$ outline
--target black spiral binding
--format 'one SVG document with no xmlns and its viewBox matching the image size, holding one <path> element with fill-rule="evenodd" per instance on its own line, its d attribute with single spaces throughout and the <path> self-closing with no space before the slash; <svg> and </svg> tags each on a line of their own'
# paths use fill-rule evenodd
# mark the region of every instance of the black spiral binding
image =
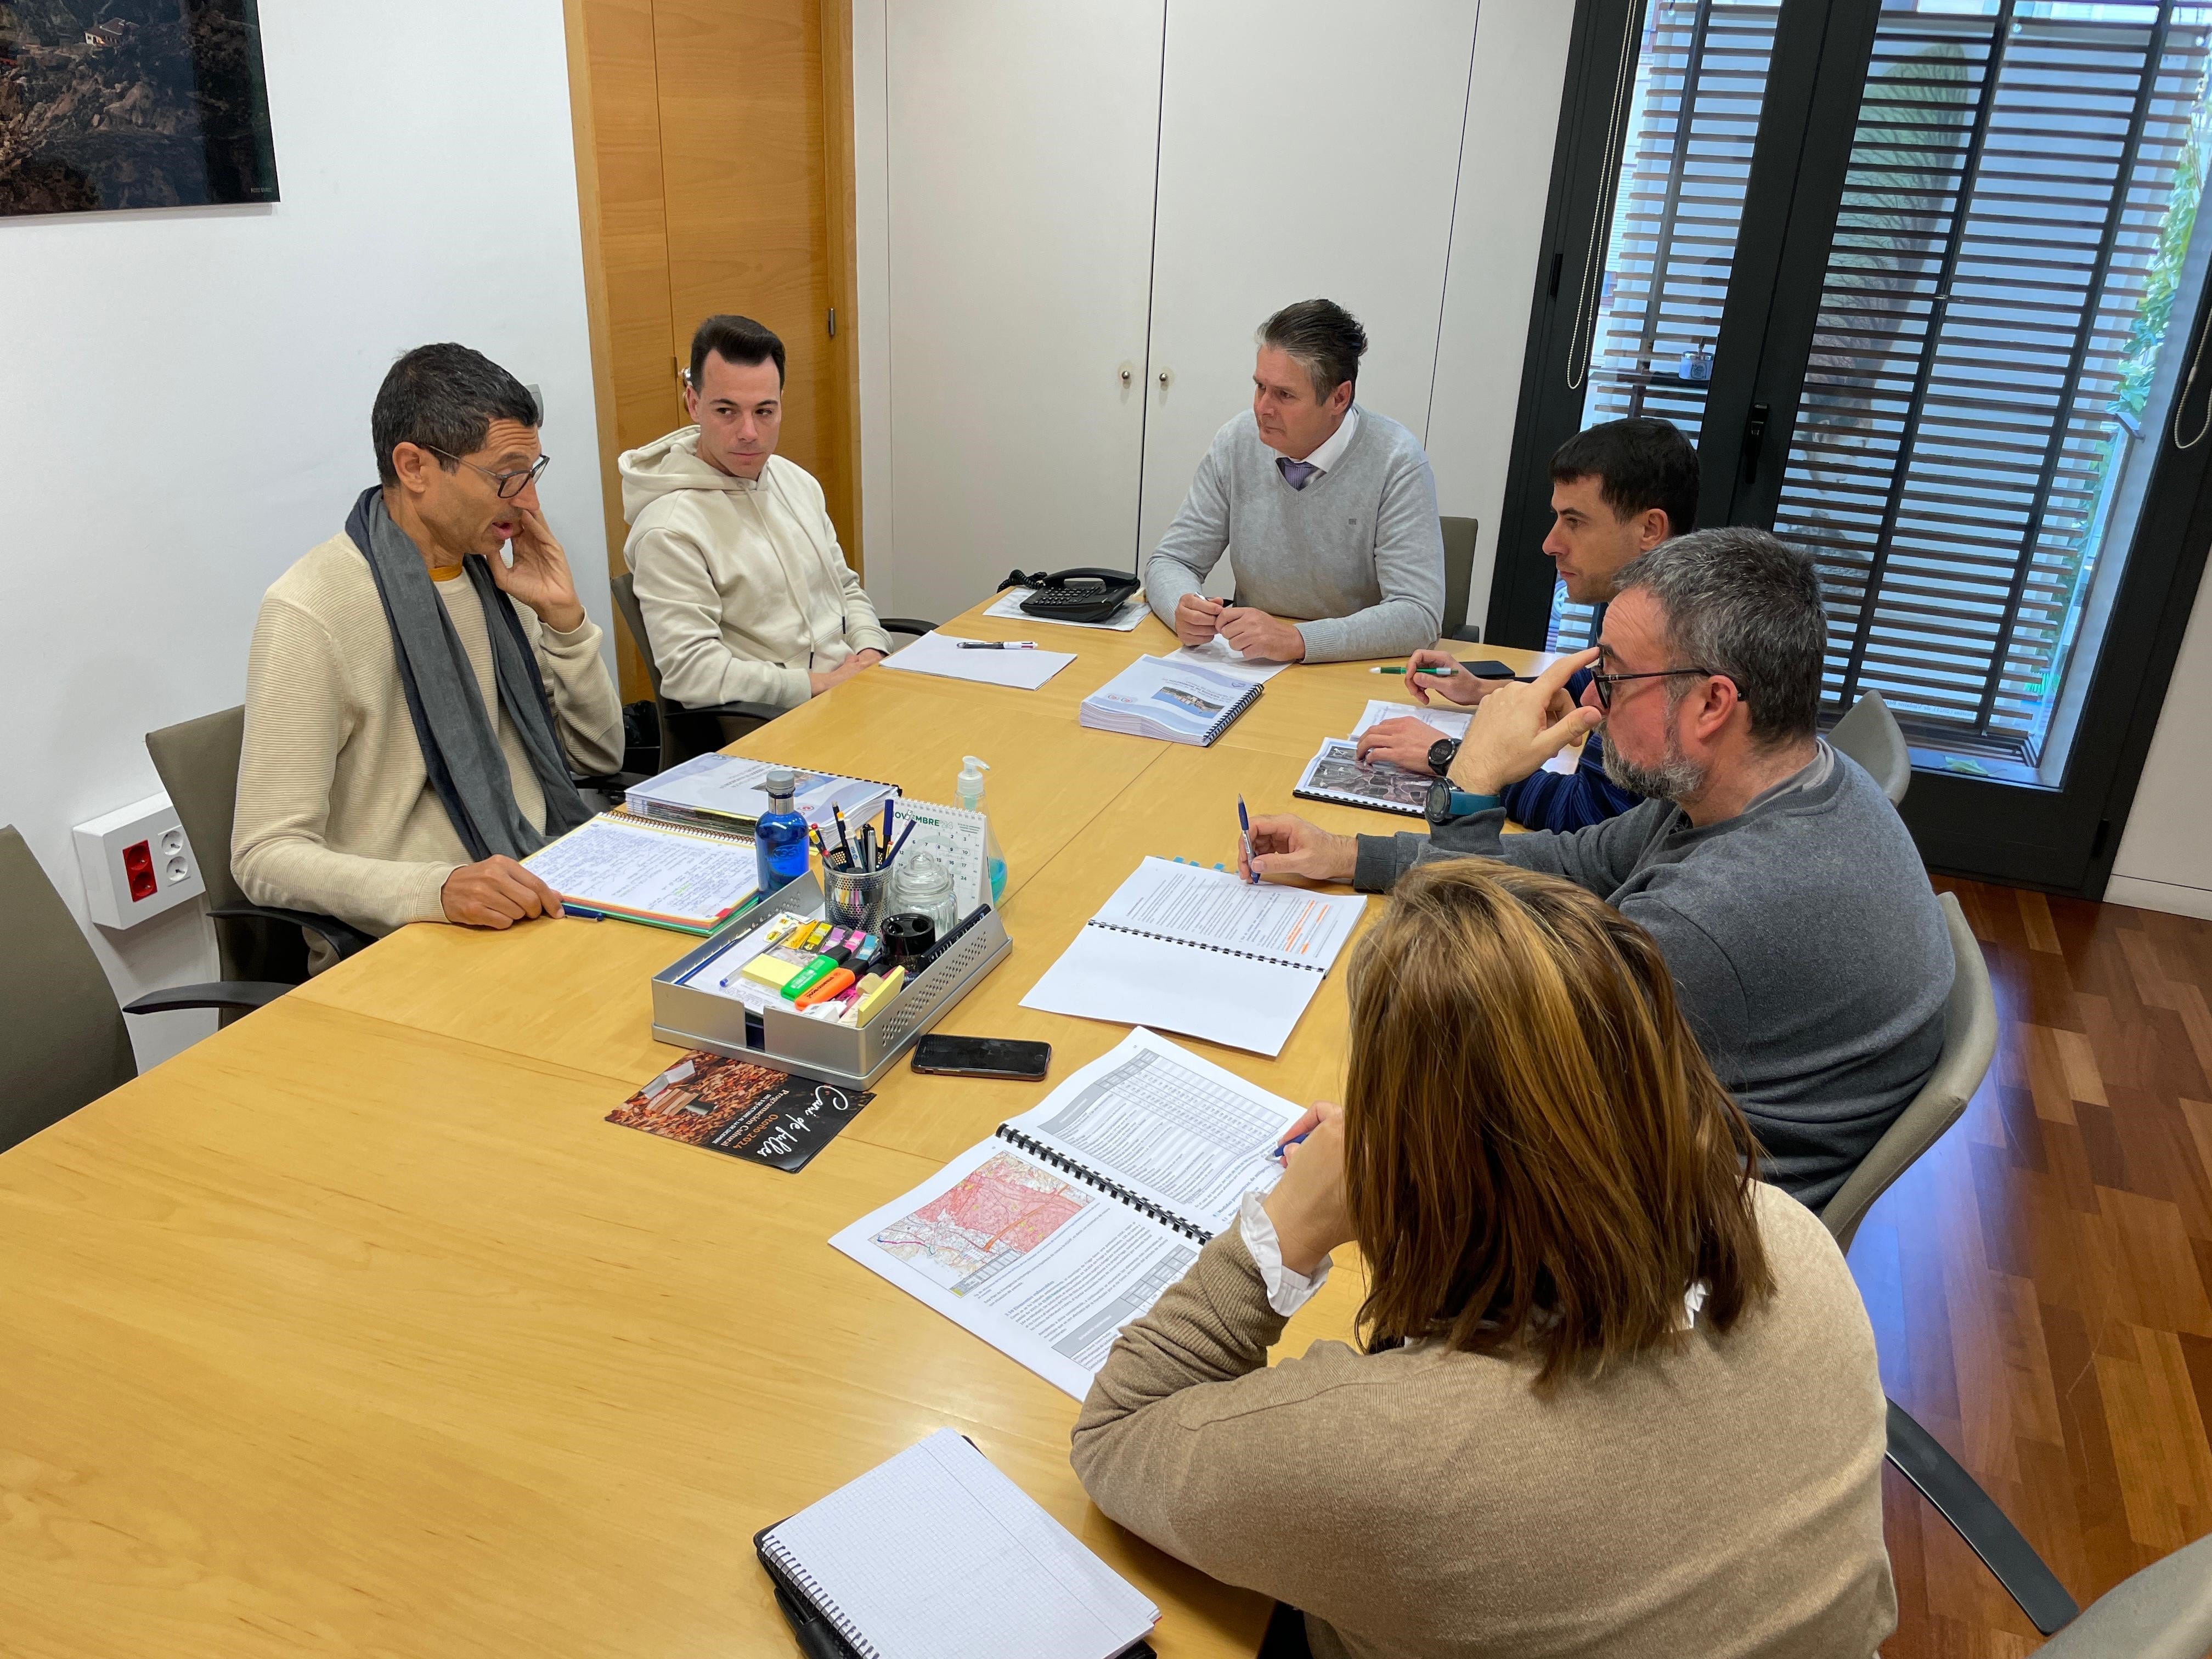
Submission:
<svg viewBox="0 0 2212 1659">
<path fill-rule="evenodd" d="M 1200 746 L 1211 746 L 1258 698 L 1265 690 L 1264 683 L 1249 684 L 1245 691 L 1234 702 L 1228 706 Z"/>
<path fill-rule="evenodd" d="M 881 1659 L 880 1651 L 867 1640 L 779 1540 L 770 1538 L 762 1547 L 762 1553 L 772 1560 L 779 1571 L 794 1586 L 798 1588 L 861 1659 Z"/>
<path fill-rule="evenodd" d="M 1300 969 L 1325 975 L 1327 969 L 1311 963 L 1288 961 L 1264 953 L 1243 951 L 1215 945 L 1188 940 L 1091 919 L 1086 925 L 1145 939 L 1181 945 L 1189 948 L 1208 951 L 1241 959 L 1251 960 Z"/>
<path fill-rule="evenodd" d="M 1088 1167 L 1067 1158 L 1008 1123 L 1001 1123 L 995 1134 L 1030 1156 L 1095 1188 L 1200 1245 L 1210 1243 L 1214 1235 L 1191 1224 L 1133 1191 L 1100 1176 Z"/>
</svg>

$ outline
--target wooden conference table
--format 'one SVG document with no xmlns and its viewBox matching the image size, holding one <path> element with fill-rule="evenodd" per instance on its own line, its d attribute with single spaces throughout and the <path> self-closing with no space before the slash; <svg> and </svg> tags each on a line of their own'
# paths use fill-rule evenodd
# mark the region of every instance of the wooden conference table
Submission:
<svg viewBox="0 0 2212 1659">
<path fill-rule="evenodd" d="M 9 1656 L 392 1654 L 732 1655 L 793 1651 L 750 1536 L 942 1425 L 957 1428 L 1163 1609 L 1154 1643 L 1164 1659 L 1253 1652 L 1267 1607 L 1123 1534 L 1090 1505 L 1066 1461 L 1074 1401 L 827 1246 L 833 1231 L 921 1181 L 1048 1087 L 886 1073 L 872 1104 L 795 1177 L 606 1124 L 605 1115 L 678 1054 L 651 1039 L 649 979 L 691 943 L 659 929 L 565 919 L 495 933 L 412 926 L 0 1157 L 0 1642 Z M 1347 732 L 1369 696 L 1404 700 L 1403 683 L 1349 664 L 1287 670 L 1212 750 L 1080 729 L 1079 701 L 1138 654 L 1174 648 L 1155 619 L 1127 635 L 981 618 L 979 607 L 950 626 L 968 637 L 1030 638 L 1080 658 L 1035 694 L 875 669 L 750 736 L 735 751 L 897 781 L 917 798 L 948 800 L 963 754 L 990 761 L 988 805 L 1011 867 L 1004 915 L 1015 951 L 945 1020 L 943 1030 L 1051 1041 L 1054 1081 L 1114 1045 L 1127 1028 L 1020 1009 L 1019 999 L 1145 854 L 1233 863 L 1238 791 L 1255 813 L 1297 809 L 1336 830 L 1402 828 L 1374 813 L 1291 800 L 1293 781 L 1323 737 Z M 1192 1041 L 1198 1052 L 1297 1102 L 1335 1093 L 1347 1044 L 1341 963 L 1275 1060 Z M 1282 1352 L 1350 1332 L 1359 1276 L 1344 1271 L 1292 1322 Z"/>
</svg>

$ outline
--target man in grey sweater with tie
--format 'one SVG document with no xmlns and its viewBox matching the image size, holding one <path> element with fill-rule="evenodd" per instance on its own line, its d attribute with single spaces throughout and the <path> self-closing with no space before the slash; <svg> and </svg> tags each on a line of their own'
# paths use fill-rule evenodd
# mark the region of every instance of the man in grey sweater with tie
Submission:
<svg viewBox="0 0 2212 1659">
<path fill-rule="evenodd" d="M 1368 343 L 1361 325 L 1333 301 L 1312 300 L 1285 307 L 1260 330 L 1253 408 L 1221 428 L 1200 465 L 1187 501 L 1145 568 L 1147 601 L 1188 647 L 1218 639 L 1249 658 L 1315 662 L 1401 655 L 1437 643 L 1443 626 L 1443 553 L 1433 477 L 1422 444 L 1405 427 L 1354 403 L 1358 362 Z M 1230 556 L 1237 587 L 1231 601 L 1206 597 L 1201 585 L 1225 551 Z"/>
</svg>

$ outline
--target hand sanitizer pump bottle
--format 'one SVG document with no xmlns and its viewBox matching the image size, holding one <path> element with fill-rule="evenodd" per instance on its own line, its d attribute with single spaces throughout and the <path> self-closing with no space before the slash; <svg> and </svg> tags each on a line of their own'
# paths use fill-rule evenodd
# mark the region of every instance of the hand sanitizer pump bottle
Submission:
<svg viewBox="0 0 2212 1659">
<path fill-rule="evenodd" d="M 770 800 L 770 810 L 758 819 L 755 830 L 757 875 L 760 892 L 764 896 L 806 874 L 809 866 L 807 820 L 794 810 L 795 777 L 790 770 L 771 770 L 763 784 Z"/>
<path fill-rule="evenodd" d="M 984 813 L 984 783 L 982 773 L 989 769 L 988 764 L 976 757 L 964 757 L 964 768 L 957 779 L 957 803 L 964 810 Z M 1007 868 L 1005 856 L 986 817 L 986 850 L 988 871 L 989 900 L 994 907 L 1002 902 L 1006 888 Z"/>
</svg>

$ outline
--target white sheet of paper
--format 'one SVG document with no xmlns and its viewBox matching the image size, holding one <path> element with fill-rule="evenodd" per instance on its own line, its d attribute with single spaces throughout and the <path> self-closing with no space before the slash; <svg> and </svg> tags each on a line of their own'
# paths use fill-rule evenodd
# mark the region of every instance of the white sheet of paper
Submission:
<svg viewBox="0 0 2212 1659">
<path fill-rule="evenodd" d="M 1034 691 L 1076 659 L 1075 654 L 1040 649 L 961 649 L 957 637 L 934 631 L 884 659 L 879 665 L 882 669 L 931 674 L 940 677 Z"/>
<path fill-rule="evenodd" d="M 1149 611 L 1149 606 L 1141 592 L 1135 595 L 1112 617 L 1103 622 L 1074 622 L 1036 617 L 1022 611 L 1019 605 L 1036 590 L 1022 587 L 1008 590 L 982 613 L 988 617 L 1006 618 L 1025 624 L 1036 623 L 1047 625 L 1085 628 L 1127 632 L 1133 630 Z"/>
<path fill-rule="evenodd" d="M 775 1527 L 763 1545 L 796 1579 L 803 1574 L 873 1650 L 887 1659 L 1032 1659 L 1042 1654 L 1073 1659 L 1111 1659 L 1153 1627 L 1159 1611 L 955 1431 L 941 1429 Z"/>
<path fill-rule="evenodd" d="M 1218 637 L 1200 647 L 1180 646 L 1163 659 L 1168 662 L 1191 664 L 1247 682 L 1264 683 L 1291 665 L 1261 659 L 1248 659 Z"/>
<path fill-rule="evenodd" d="M 1231 872 L 1148 856 L 1096 915 L 1098 923 L 1167 936 L 1190 944 L 1253 953 L 1325 970 L 1332 966 L 1364 908 L 1361 894 L 1332 895 L 1294 886 L 1247 882 Z"/>
<path fill-rule="evenodd" d="M 1472 710 L 1440 708 L 1376 699 L 1370 701 L 1350 735 L 1356 738 L 1376 725 L 1389 720 L 1407 717 L 1418 718 L 1438 731 L 1443 736 L 1464 739 L 1473 719 Z"/>
</svg>

